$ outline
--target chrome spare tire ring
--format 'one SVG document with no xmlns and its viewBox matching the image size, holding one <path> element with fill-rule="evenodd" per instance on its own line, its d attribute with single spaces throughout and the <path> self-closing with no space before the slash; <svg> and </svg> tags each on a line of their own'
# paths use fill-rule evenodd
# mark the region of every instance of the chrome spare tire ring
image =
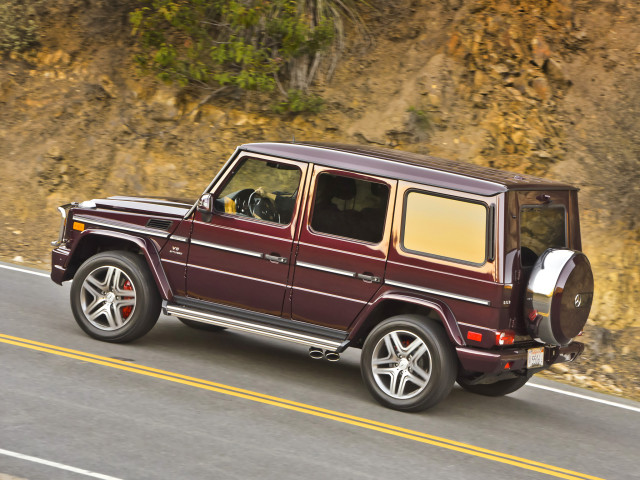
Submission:
<svg viewBox="0 0 640 480">
<path fill-rule="evenodd" d="M 551 248 L 546 250 L 534 265 L 528 282 L 523 311 L 524 318 L 528 320 L 526 324 L 529 334 L 539 342 L 554 345 L 567 345 L 584 327 L 587 322 L 593 300 L 594 282 L 591 266 L 586 256 L 582 253 L 568 249 Z"/>
<path fill-rule="evenodd" d="M 405 330 L 393 330 L 382 337 L 376 345 L 372 353 L 371 362 L 371 368 L 376 384 L 387 395 L 398 400 L 406 400 L 417 396 L 428 386 L 431 375 L 433 362 L 429 349 L 425 342 L 416 334 Z"/>
<path fill-rule="evenodd" d="M 134 315 L 136 307 L 136 294 L 135 285 L 124 271 L 117 267 L 108 265 L 96 268 L 87 275 L 82 284 L 80 292 L 80 305 L 83 313 L 89 323 L 96 328 L 105 331 L 114 331 L 123 328 L 130 322 Z"/>
</svg>

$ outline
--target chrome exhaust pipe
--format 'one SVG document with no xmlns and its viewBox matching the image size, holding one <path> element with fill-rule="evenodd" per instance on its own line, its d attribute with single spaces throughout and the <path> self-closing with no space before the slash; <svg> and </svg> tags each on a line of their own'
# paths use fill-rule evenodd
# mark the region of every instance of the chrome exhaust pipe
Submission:
<svg viewBox="0 0 640 480">
<path fill-rule="evenodd" d="M 340 354 L 336 352 L 325 351 L 324 358 L 329 361 L 332 362 L 337 362 L 340 358 Z"/>
<path fill-rule="evenodd" d="M 309 350 L 309 356 L 314 359 L 322 359 L 324 356 L 324 351 L 321 349 L 314 347 L 310 347 Z"/>
</svg>

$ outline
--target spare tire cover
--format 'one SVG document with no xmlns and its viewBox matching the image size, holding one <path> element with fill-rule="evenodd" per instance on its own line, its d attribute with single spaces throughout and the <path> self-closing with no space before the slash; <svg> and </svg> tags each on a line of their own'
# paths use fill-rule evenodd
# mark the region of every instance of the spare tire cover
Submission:
<svg viewBox="0 0 640 480">
<path fill-rule="evenodd" d="M 525 321 L 530 335 L 539 342 L 555 345 L 566 345 L 582 330 L 588 318 L 593 299 L 594 283 L 590 263 L 583 253 L 567 249 L 547 249 L 537 260 L 534 266 L 528 283 L 524 306 Z"/>
</svg>

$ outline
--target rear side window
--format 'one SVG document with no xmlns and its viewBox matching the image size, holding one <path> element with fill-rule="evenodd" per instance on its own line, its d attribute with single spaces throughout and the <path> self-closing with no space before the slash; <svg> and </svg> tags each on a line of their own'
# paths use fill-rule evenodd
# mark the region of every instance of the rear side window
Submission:
<svg viewBox="0 0 640 480">
<path fill-rule="evenodd" d="M 448 197 L 439 196 L 415 191 L 407 193 L 404 213 L 402 237 L 402 246 L 404 250 L 433 257 L 449 259 L 465 263 L 482 264 L 486 261 L 487 253 L 487 239 L 488 209 L 484 204 Z"/>
</svg>

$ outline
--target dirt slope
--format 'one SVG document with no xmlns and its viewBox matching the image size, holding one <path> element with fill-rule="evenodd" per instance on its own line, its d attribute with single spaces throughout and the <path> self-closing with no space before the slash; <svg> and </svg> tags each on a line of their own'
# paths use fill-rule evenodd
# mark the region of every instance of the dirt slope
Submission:
<svg viewBox="0 0 640 480">
<path fill-rule="evenodd" d="M 634 0 L 399 0 L 395 2 L 373 0 L 361 11 L 369 27 L 369 38 L 351 35 L 341 64 L 332 79 L 323 78 L 315 89 L 328 101 L 322 114 L 284 117 L 271 113 L 267 96 L 223 97 L 199 106 L 199 99 L 140 75 L 132 64 L 133 44 L 127 22 L 128 1 L 64 0 L 42 8 L 41 46 L 25 54 L 3 58 L 0 67 L 0 165 L 2 176 L 0 223 L 5 239 L 0 245 L 1 259 L 47 266 L 49 241 L 57 236 L 58 216 L 54 207 L 69 201 L 114 194 L 198 195 L 237 144 L 248 141 L 299 139 L 379 144 L 563 180 L 580 185 L 584 249 L 591 260 L 596 274 L 596 298 L 587 338 L 590 348 L 581 363 L 557 374 L 567 380 L 640 398 L 640 227 L 636 219 L 640 196 L 638 161 L 640 150 L 640 49 L 639 6 Z"/>
</svg>

